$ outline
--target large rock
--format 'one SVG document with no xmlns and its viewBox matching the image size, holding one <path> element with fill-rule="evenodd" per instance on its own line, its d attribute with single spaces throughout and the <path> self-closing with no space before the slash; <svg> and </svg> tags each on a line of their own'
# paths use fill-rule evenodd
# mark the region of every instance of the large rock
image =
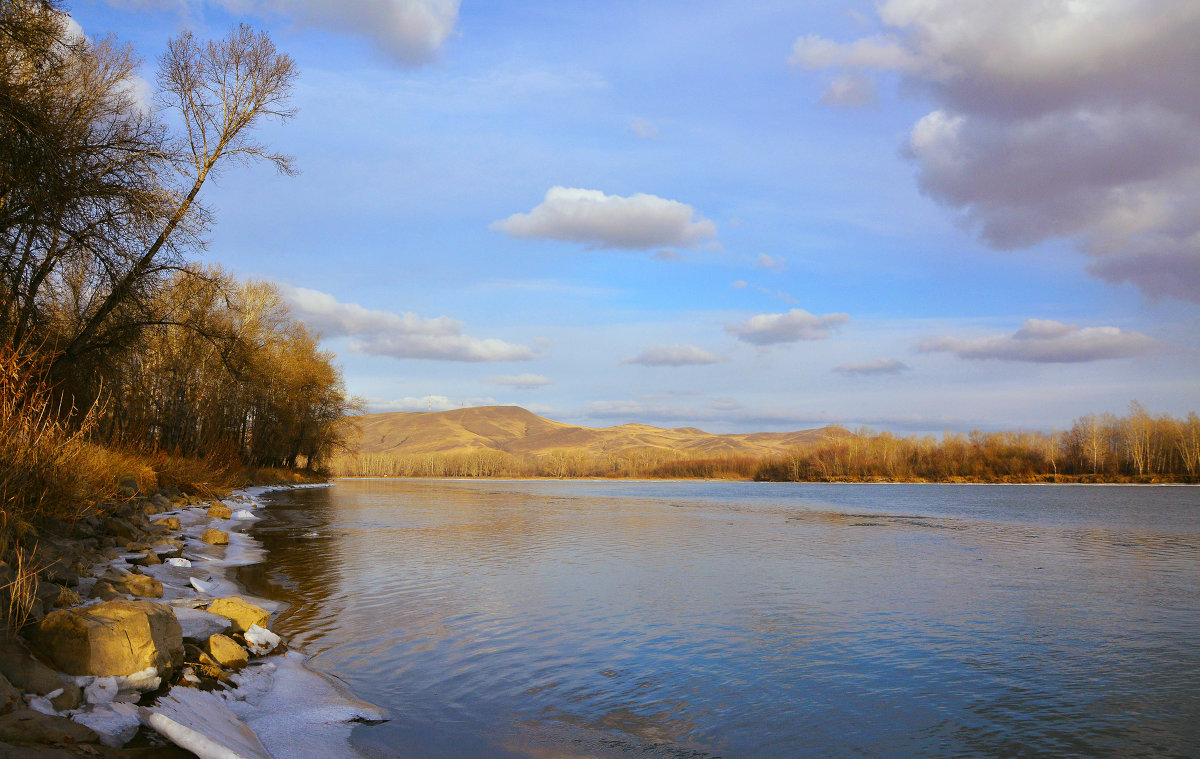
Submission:
<svg viewBox="0 0 1200 759">
<path fill-rule="evenodd" d="M 167 528 L 168 530 L 177 531 L 181 529 L 181 520 L 177 517 L 163 517 L 158 519 L 154 520 L 153 525 Z"/>
<path fill-rule="evenodd" d="M 229 536 L 226 532 L 212 528 L 209 528 L 202 536 L 202 541 L 212 545 L 228 545 L 229 541 Z"/>
<path fill-rule="evenodd" d="M 163 587 L 160 581 L 150 576 L 139 574 L 126 574 L 117 579 L 103 579 L 97 582 L 92 591 L 92 596 L 112 600 L 121 594 L 144 598 L 161 598 L 163 594 Z"/>
<path fill-rule="evenodd" d="M 206 516 L 223 519 L 229 519 L 232 514 L 231 508 L 221 503 L 214 503 L 207 509 Z"/>
<path fill-rule="evenodd" d="M 15 687 L 2 675 L 0 675 L 0 715 L 8 713 L 16 709 L 24 708 L 24 703 L 21 691 Z"/>
<path fill-rule="evenodd" d="M 99 736 L 91 729 L 64 717 L 43 714 L 29 710 L 23 710 L 0 716 L 0 741 L 11 743 L 40 743 L 68 745 L 73 744 L 93 744 L 99 742 Z"/>
<path fill-rule="evenodd" d="M 246 632 L 253 624 L 265 628 L 270 615 L 267 611 L 238 597 L 219 598 L 211 602 L 207 610 L 211 613 L 226 617 L 231 620 L 231 629 L 236 632 Z"/>
<path fill-rule="evenodd" d="M 81 698 L 81 690 L 75 685 L 67 681 L 58 673 L 33 657 L 29 650 L 17 639 L 4 637 L 0 633 L 0 674 L 13 686 L 22 692 L 43 695 L 62 689 L 64 692 L 50 701 L 58 710 L 73 709 L 79 705 Z"/>
<path fill-rule="evenodd" d="M 183 645 L 180 625 L 170 607 L 148 601 L 116 600 L 92 606 L 56 611 L 49 615 L 36 627 L 33 637 L 41 653 L 59 669 L 71 675 L 126 676 L 153 667 L 162 674 L 179 666 L 183 663 Z"/>
<path fill-rule="evenodd" d="M 208 653 L 220 666 L 231 669 L 239 669 L 247 665 L 248 661 L 247 650 L 231 638 L 222 634 L 216 634 L 209 637 L 206 645 Z"/>
</svg>

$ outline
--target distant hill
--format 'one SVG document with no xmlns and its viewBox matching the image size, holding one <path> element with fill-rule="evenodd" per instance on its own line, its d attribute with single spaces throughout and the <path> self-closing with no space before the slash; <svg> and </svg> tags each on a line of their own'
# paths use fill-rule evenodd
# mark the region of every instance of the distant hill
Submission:
<svg viewBox="0 0 1200 759">
<path fill-rule="evenodd" d="M 647 450 L 674 451 L 696 458 L 711 456 L 764 456 L 782 453 L 799 445 L 850 434 L 843 429 L 835 427 L 780 433 L 714 434 L 692 427 L 666 429 L 640 424 L 628 424 L 604 428 L 590 428 L 553 421 L 516 406 L 486 406 L 439 412 L 391 412 L 364 415 L 353 419 L 361 431 L 357 441 L 358 453 L 407 455 L 495 450 L 518 455 L 542 455 L 553 451 L 570 450 L 593 454 L 624 454 Z"/>
</svg>

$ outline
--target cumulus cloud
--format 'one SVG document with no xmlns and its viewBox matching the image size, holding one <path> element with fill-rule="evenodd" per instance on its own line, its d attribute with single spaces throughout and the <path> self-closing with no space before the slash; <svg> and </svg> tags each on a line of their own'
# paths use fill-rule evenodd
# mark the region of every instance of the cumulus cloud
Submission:
<svg viewBox="0 0 1200 759">
<path fill-rule="evenodd" d="M 850 320 L 846 313 L 834 313 L 817 316 L 801 309 L 793 309 L 785 313 L 756 315 L 743 323 L 727 325 L 727 331 L 742 341 L 761 346 L 805 340 L 817 340 L 829 338 L 833 331 Z"/>
<path fill-rule="evenodd" d="M 898 72 L 912 87 L 929 93 L 939 106 L 914 125 L 904 150 L 917 163 L 920 188 L 936 201 L 960 211 L 988 244 L 1001 250 L 1029 246 L 1051 238 L 1072 238 L 1092 260 L 1088 271 L 1110 282 L 1131 282 L 1150 297 L 1167 296 L 1200 302 L 1200 76 L 1200 5 L 1190 0 L 1118 0 L 1103 3 L 1033 0 L 885 0 L 877 10 L 889 33 L 842 44 L 811 35 L 796 40 L 790 61 L 801 68 L 841 70 L 859 78 L 873 70 Z"/>
<path fill-rule="evenodd" d="M 402 359 L 423 359 L 470 362 L 486 362 L 530 360 L 539 357 L 531 348 L 495 339 L 481 339 L 462 335 L 460 322 L 447 317 L 421 318 L 412 313 L 398 314 L 384 311 L 367 309 L 357 304 L 339 302 L 332 295 L 311 289 L 280 286 L 296 316 L 327 338 L 351 337 L 351 349 L 364 354 L 386 356 Z"/>
<path fill-rule="evenodd" d="M 532 389 L 553 384 L 552 380 L 544 376 L 535 374 L 525 373 L 526 374 L 514 375 L 494 376 L 485 378 L 484 381 L 493 384 L 521 389 Z"/>
<path fill-rule="evenodd" d="M 690 205 L 652 195 L 639 193 L 628 197 L 606 194 L 600 191 L 556 186 L 546 192 L 543 202 L 527 213 L 518 213 L 492 224 L 491 228 L 505 232 L 514 237 L 550 239 L 578 242 L 601 248 L 643 249 L 667 246 L 693 246 L 716 235 L 716 227 L 714 223 L 698 215 Z"/>
<path fill-rule="evenodd" d="M 454 32 L 461 0 L 355 0 L 349 3 L 342 0 L 203 0 L 202 4 L 220 7 L 232 13 L 252 15 L 262 18 L 280 17 L 301 26 L 314 27 L 361 37 L 368 40 L 383 53 L 404 64 L 415 65 L 431 60 L 445 41 Z M 111 5 L 140 7 L 157 6 L 187 8 L 181 0 L 108 0 Z"/>
<path fill-rule="evenodd" d="M 968 339 L 945 336 L 924 341 L 917 349 L 923 352 L 948 352 L 965 359 L 989 359 L 1041 363 L 1080 363 L 1141 356 L 1161 352 L 1165 347 L 1163 343 L 1140 333 L 1109 326 L 1084 328 L 1051 320 L 1030 319 L 1014 334 Z"/>
<path fill-rule="evenodd" d="M 718 356 L 693 345 L 679 344 L 677 345 L 660 345 L 647 347 L 636 356 L 621 362 L 627 364 L 636 364 L 646 366 L 679 366 L 712 364 L 725 360 Z"/>
<path fill-rule="evenodd" d="M 859 363 L 846 364 L 835 367 L 832 371 L 844 374 L 871 375 L 896 374 L 911 368 L 904 363 L 894 359 L 883 358 L 877 360 Z"/>
<path fill-rule="evenodd" d="M 829 84 L 819 101 L 823 105 L 850 107 L 858 107 L 871 104 L 876 102 L 876 93 L 874 81 L 865 77 L 854 75 L 844 75 L 836 78 Z"/>
</svg>

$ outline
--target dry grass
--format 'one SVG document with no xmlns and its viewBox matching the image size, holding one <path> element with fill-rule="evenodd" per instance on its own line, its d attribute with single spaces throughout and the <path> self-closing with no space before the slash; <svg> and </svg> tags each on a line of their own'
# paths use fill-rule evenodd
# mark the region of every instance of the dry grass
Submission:
<svg viewBox="0 0 1200 759">
<path fill-rule="evenodd" d="M 111 498 L 117 492 L 117 478 L 110 474 L 118 462 L 112 461 L 107 453 L 86 441 L 94 419 L 91 413 L 84 415 L 82 425 L 70 429 L 60 421 L 51 390 L 42 380 L 41 364 L 10 348 L 0 346 L 0 525 L 5 537 L 26 525 L 44 519 L 74 520 L 87 515 L 102 501 Z"/>
<path fill-rule="evenodd" d="M 5 592 L 6 602 L 3 609 L 4 627 L 10 634 L 18 631 L 24 626 L 37 602 L 38 574 L 50 566 L 49 564 L 40 565 L 35 562 L 36 544 L 28 552 L 16 547 L 12 552 L 12 568 L 15 578 L 0 588 L 0 592 Z"/>
</svg>

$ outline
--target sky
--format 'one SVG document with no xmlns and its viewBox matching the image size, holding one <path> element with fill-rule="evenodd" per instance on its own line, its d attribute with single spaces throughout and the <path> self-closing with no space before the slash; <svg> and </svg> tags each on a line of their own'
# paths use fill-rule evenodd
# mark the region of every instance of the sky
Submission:
<svg viewBox="0 0 1200 759">
<path fill-rule="evenodd" d="M 138 51 L 149 91 L 166 41 L 183 30 L 219 39 L 237 22 L 265 30 L 299 65 L 292 120 L 262 125 L 257 137 L 296 158 L 299 177 L 280 176 L 264 165 L 228 168 L 201 192 L 215 219 L 201 260 L 277 285 L 342 366 L 349 390 L 375 411 L 445 410 L 474 405 L 518 405 L 557 420 L 591 426 L 639 423 L 723 432 L 802 429 L 833 423 L 920 434 L 976 429 L 1062 429 L 1087 413 L 1124 413 L 1135 398 L 1154 412 L 1181 416 L 1200 409 L 1200 6 L 1188 0 L 884 0 L 878 2 L 659 0 L 477 2 L 442 0 L 70 0 L 67 9 L 88 36 L 114 35 Z"/>
</svg>

